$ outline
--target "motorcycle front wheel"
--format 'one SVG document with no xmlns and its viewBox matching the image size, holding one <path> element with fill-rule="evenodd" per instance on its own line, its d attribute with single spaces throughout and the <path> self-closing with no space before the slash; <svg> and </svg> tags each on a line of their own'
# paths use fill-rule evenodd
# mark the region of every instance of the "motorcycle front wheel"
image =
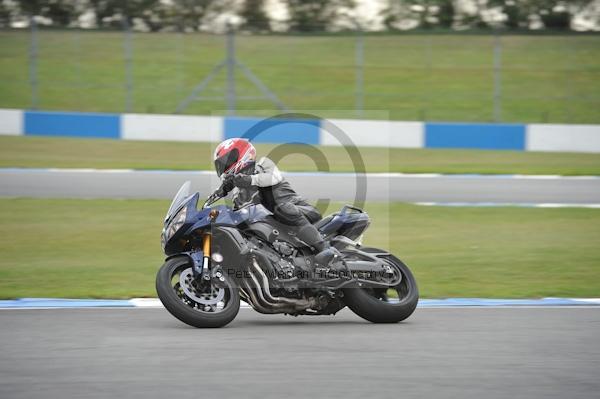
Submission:
<svg viewBox="0 0 600 399">
<path fill-rule="evenodd" d="M 419 297 L 416 281 L 410 269 L 399 259 L 392 255 L 387 255 L 383 259 L 394 268 L 402 274 L 402 280 L 398 285 L 387 288 L 371 288 L 351 287 L 343 289 L 344 294 L 343 301 L 353 312 L 364 319 L 374 323 L 396 323 L 406 319 L 413 313 L 416 308 Z M 377 249 L 366 248 L 362 250 L 369 252 L 385 252 Z"/>
<path fill-rule="evenodd" d="M 165 307 L 174 317 L 191 326 L 199 328 L 216 328 L 224 326 L 231 322 L 236 316 L 240 307 L 239 291 L 229 278 L 225 276 L 224 288 L 212 286 L 209 282 L 203 282 L 194 278 L 192 271 L 192 265 L 187 257 L 178 257 L 166 261 L 158 272 L 156 280 L 156 290 L 159 298 Z"/>
</svg>

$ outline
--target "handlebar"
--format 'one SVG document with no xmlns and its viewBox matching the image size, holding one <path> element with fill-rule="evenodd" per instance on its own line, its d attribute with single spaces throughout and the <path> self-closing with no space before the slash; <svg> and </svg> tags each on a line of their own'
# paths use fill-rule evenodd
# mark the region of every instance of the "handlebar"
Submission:
<svg viewBox="0 0 600 399">
<path fill-rule="evenodd" d="M 227 181 L 227 177 L 226 175 L 220 186 L 208 197 L 203 206 L 202 209 L 208 207 L 222 198 L 226 197 L 228 193 L 228 192 L 225 188 L 225 186 Z"/>
<path fill-rule="evenodd" d="M 222 198 L 227 197 L 228 191 L 225 187 L 228 183 L 233 175 L 231 172 L 227 172 L 222 175 L 222 182 L 218 189 L 217 189 L 208 197 L 203 206 L 202 209 L 208 207 Z"/>
<path fill-rule="evenodd" d="M 202 209 L 204 209 L 210 206 L 222 198 L 223 198 L 219 193 L 220 189 L 218 189 L 218 190 L 214 192 L 207 198 L 202 207 Z"/>
</svg>

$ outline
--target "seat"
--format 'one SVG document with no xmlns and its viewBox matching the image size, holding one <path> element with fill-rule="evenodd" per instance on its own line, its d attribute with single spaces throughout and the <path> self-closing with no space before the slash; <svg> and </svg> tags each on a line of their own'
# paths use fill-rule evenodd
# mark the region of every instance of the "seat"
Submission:
<svg viewBox="0 0 600 399">
<path fill-rule="evenodd" d="M 314 224 L 318 231 L 325 236 L 328 236 L 334 233 L 340 226 L 338 222 L 330 223 L 338 216 L 337 212 L 324 218 Z"/>
<path fill-rule="evenodd" d="M 330 215 L 321 219 L 314 223 L 312 224 L 319 230 L 327 224 L 333 219 L 334 215 Z"/>
</svg>

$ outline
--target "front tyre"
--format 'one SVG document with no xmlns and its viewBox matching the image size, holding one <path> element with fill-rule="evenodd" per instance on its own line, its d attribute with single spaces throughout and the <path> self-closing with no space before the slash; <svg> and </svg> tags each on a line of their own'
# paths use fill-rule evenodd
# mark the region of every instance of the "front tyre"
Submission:
<svg viewBox="0 0 600 399">
<path fill-rule="evenodd" d="M 417 305 L 419 296 L 416 281 L 412 273 L 406 265 L 393 255 L 386 255 L 381 258 L 402 274 L 402 281 L 396 286 L 386 289 L 353 287 L 344 289 L 344 303 L 356 314 L 364 319 L 374 323 L 396 323 L 406 319 L 413 313 Z M 379 250 L 368 251 L 370 249 L 364 249 L 369 252 L 384 252 Z"/>
<path fill-rule="evenodd" d="M 235 318 L 240 308 L 239 292 L 230 279 L 225 275 L 225 288 L 211 287 L 210 282 L 206 283 L 194 280 L 192 272 L 192 265 L 187 257 L 179 257 L 167 260 L 158 272 L 156 280 L 156 288 L 158 296 L 165 307 L 174 317 L 191 326 L 199 328 L 213 328 L 225 326 Z"/>
</svg>

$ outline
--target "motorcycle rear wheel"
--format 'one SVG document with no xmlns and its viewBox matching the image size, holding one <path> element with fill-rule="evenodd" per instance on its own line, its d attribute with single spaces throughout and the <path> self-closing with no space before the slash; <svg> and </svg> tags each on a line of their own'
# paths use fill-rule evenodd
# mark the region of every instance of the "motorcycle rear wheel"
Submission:
<svg viewBox="0 0 600 399">
<path fill-rule="evenodd" d="M 212 288 L 198 289 L 192 285 L 191 270 L 192 265 L 187 257 L 178 257 L 166 261 L 158 272 L 156 280 L 156 290 L 159 298 L 165 307 L 174 317 L 191 326 L 199 328 L 216 328 L 224 326 L 231 322 L 236 316 L 240 307 L 239 290 L 228 277 L 224 275 L 227 288 Z M 182 287 L 182 281 L 188 286 Z"/>
<path fill-rule="evenodd" d="M 402 276 L 402 280 L 396 287 L 389 287 L 397 293 L 398 300 L 389 297 L 386 289 L 380 289 L 353 287 L 343 289 L 344 294 L 343 301 L 353 312 L 362 318 L 374 323 L 396 323 L 406 319 L 413 313 L 417 305 L 419 297 L 416 281 L 410 269 L 399 259 L 392 255 L 388 255 L 384 259 L 401 272 Z M 368 248 L 364 248 L 369 252 L 384 252 L 384 251 Z"/>
</svg>

